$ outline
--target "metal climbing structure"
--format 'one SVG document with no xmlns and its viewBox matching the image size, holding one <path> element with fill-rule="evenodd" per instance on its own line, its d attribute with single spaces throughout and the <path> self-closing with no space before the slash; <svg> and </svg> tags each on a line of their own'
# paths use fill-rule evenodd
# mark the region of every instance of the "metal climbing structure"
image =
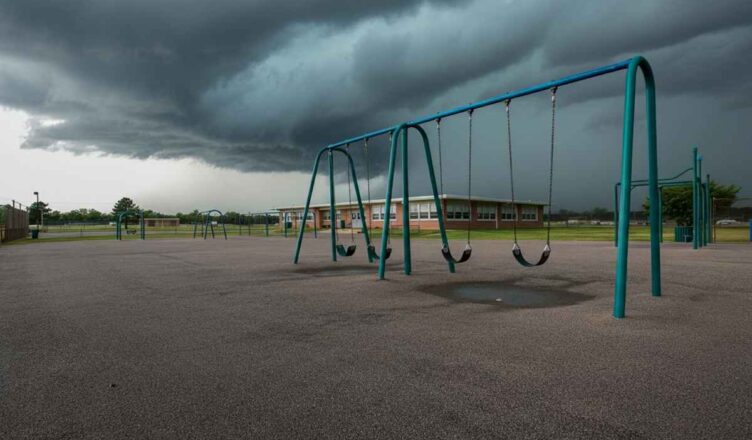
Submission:
<svg viewBox="0 0 752 440">
<path fill-rule="evenodd" d="M 698 249 L 712 242 L 712 208 L 710 188 L 710 175 L 706 174 L 706 180 L 702 182 L 702 156 L 698 154 L 698 150 L 696 146 L 693 150 L 693 165 L 674 176 L 667 178 L 658 178 L 658 184 L 659 188 L 657 202 L 659 211 L 660 235 L 660 241 L 663 242 L 663 188 L 682 187 L 688 186 L 692 188 L 692 218 L 693 226 L 678 229 L 689 231 L 687 237 L 693 242 L 693 249 Z M 614 244 L 618 247 L 619 198 L 621 183 L 617 182 L 614 186 Z M 636 188 L 650 185 L 649 181 L 645 179 L 632 180 L 630 191 Z M 692 170 L 692 176 L 690 180 L 680 178 Z M 677 233 L 677 241 L 685 241 L 682 233 Z"/>
<path fill-rule="evenodd" d="M 652 68 L 645 58 L 638 56 L 626 60 L 515 91 L 502 94 L 487 99 L 353 137 L 328 145 L 320 150 L 315 159 L 304 211 L 304 219 L 308 214 L 321 157 L 327 153 L 329 160 L 330 201 L 331 213 L 335 212 L 334 197 L 333 154 L 339 152 L 347 157 L 351 174 L 354 181 L 358 207 L 363 219 L 363 208 L 352 158 L 345 149 L 348 145 L 386 135 L 391 136 L 386 185 L 385 212 L 390 212 L 398 149 L 402 155 L 403 225 L 409 225 L 409 170 L 408 135 L 411 129 L 417 132 L 423 142 L 425 159 L 437 213 L 442 246 L 448 247 L 447 238 L 428 137 L 422 125 L 461 114 L 469 114 L 479 109 L 502 103 L 509 105 L 513 100 L 537 93 L 557 90 L 567 85 L 626 70 L 621 160 L 621 168 L 617 254 L 613 314 L 617 319 L 625 316 L 627 283 L 629 226 L 629 208 L 631 204 L 632 170 L 636 88 L 638 71 L 642 73 L 645 84 L 645 91 L 648 150 L 648 178 L 649 196 L 651 200 L 658 200 L 659 195 L 657 155 L 656 91 Z M 653 296 L 661 296 L 660 239 L 660 215 L 657 204 L 651 204 L 650 210 L 651 288 Z M 378 279 L 384 279 L 390 226 L 388 220 L 383 226 L 379 256 Z M 402 234 L 403 246 L 403 272 L 408 275 L 412 272 L 410 237 L 409 227 L 405 227 Z M 299 231 L 293 262 L 298 264 L 305 225 Z M 366 244 L 370 246 L 367 224 L 363 221 L 363 232 Z M 336 239 L 332 233 L 332 259 L 336 261 Z M 447 258 L 448 271 L 455 272 L 455 263 Z"/>
</svg>

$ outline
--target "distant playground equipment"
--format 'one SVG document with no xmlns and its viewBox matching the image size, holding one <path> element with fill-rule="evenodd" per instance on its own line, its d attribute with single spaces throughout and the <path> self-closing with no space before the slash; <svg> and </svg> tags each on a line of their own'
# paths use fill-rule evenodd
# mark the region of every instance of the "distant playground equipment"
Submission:
<svg viewBox="0 0 752 440">
<path fill-rule="evenodd" d="M 210 231 L 212 238 L 215 238 L 215 222 L 217 227 L 221 226 L 225 240 L 227 240 L 227 233 L 225 223 L 225 217 L 223 213 L 216 209 L 204 211 L 198 213 L 197 218 L 194 224 L 193 238 L 195 239 L 199 233 L 205 239 L 207 239 Z M 201 225 L 201 230 L 199 231 L 199 225 Z"/>
<path fill-rule="evenodd" d="M 145 240 L 146 237 L 145 232 L 145 224 L 143 211 L 139 210 L 124 210 L 116 213 L 116 234 L 115 236 L 116 240 L 123 240 L 123 230 L 125 230 L 126 235 L 133 235 L 138 234 L 141 240 Z M 128 218 L 135 217 L 138 219 L 138 229 L 128 228 Z"/>
<path fill-rule="evenodd" d="M 361 218 L 365 218 L 354 164 L 347 148 L 350 144 L 387 135 L 391 135 L 384 212 L 390 212 L 396 164 L 397 150 L 401 152 L 402 163 L 403 251 L 403 271 L 408 276 L 412 270 L 410 236 L 409 199 L 408 132 L 412 129 L 418 132 L 422 140 L 426 163 L 437 213 L 442 245 L 442 255 L 446 255 L 444 248 L 449 248 L 428 137 L 422 125 L 460 114 L 468 114 L 469 118 L 475 110 L 504 102 L 508 108 L 514 99 L 545 91 L 555 92 L 563 86 L 623 70 L 626 74 L 622 146 L 621 183 L 621 196 L 619 202 L 617 261 L 613 315 L 619 319 L 625 316 L 627 278 L 629 227 L 629 213 L 631 201 L 635 100 L 637 73 L 641 71 L 645 84 L 648 154 L 648 178 L 649 196 L 651 200 L 659 200 L 657 153 L 655 83 L 651 67 L 645 58 L 637 56 L 630 59 L 512 92 L 502 94 L 482 101 L 367 133 L 328 145 L 320 150 L 315 158 L 303 216 L 307 218 L 321 157 L 326 152 L 329 160 L 329 177 L 330 213 L 335 213 L 334 190 L 333 157 L 335 153 L 343 154 L 348 160 Z M 650 220 L 652 296 L 661 296 L 660 261 L 660 213 L 658 203 L 650 205 Z M 385 221 L 383 227 L 378 272 L 378 279 L 385 279 L 387 249 L 389 241 L 390 221 Z M 304 222 L 298 235 L 293 262 L 298 263 L 305 227 Z M 332 232 L 332 260 L 337 261 L 337 236 Z M 367 246 L 371 246 L 367 222 L 363 221 L 363 235 Z M 539 263 L 543 264 L 551 251 L 548 239 Z M 445 257 L 449 272 L 454 272 L 457 260 Z M 510 166 L 511 172 L 511 129 L 507 112 L 507 128 L 509 140 Z M 515 245 L 512 252 L 516 260 L 523 264 L 524 259 L 518 257 L 519 245 Z M 553 165 L 554 124 L 552 123 L 552 137 L 550 157 Z M 549 180 L 549 199 L 551 194 L 553 168 L 551 166 Z M 555 116 L 555 99 L 553 99 L 552 122 Z M 374 260 L 369 252 L 368 261 Z M 549 203 L 549 223 L 551 207 Z"/>
<path fill-rule="evenodd" d="M 675 226 L 674 240 L 678 242 L 693 242 L 693 249 L 698 249 L 713 241 L 712 230 L 713 223 L 711 210 L 710 175 L 707 173 L 705 182 L 702 181 L 702 156 L 698 154 L 698 150 L 696 146 L 693 150 L 693 165 L 672 177 L 658 179 L 658 194 L 657 201 L 660 230 L 660 241 L 663 242 L 663 189 L 673 187 L 692 186 L 692 213 L 693 225 Z M 615 246 L 618 246 L 618 234 L 620 217 L 619 212 L 619 196 L 621 181 L 614 184 L 614 217 L 615 229 L 614 238 Z M 634 188 L 648 186 L 650 182 L 646 179 L 632 180 L 629 191 L 631 192 Z M 692 170 L 691 180 L 678 180 L 684 175 Z"/>
<path fill-rule="evenodd" d="M 248 214 L 248 226 L 249 236 L 252 235 L 253 230 L 260 229 L 259 234 L 269 238 L 270 234 L 270 226 L 279 224 L 279 213 L 275 212 L 257 212 Z"/>
</svg>

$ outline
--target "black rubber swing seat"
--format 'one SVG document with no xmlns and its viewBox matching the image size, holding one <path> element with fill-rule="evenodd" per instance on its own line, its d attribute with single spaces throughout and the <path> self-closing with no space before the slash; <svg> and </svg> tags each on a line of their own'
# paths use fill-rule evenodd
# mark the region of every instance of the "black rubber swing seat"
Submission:
<svg viewBox="0 0 752 440">
<path fill-rule="evenodd" d="M 467 261 L 471 258 L 472 250 L 469 242 L 464 249 L 459 259 L 455 259 L 452 255 L 450 250 L 448 246 L 444 246 L 441 251 L 443 256 L 446 261 L 451 263 L 458 264 L 463 263 Z"/>
<path fill-rule="evenodd" d="M 346 247 L 343 245 L 339 244 L 337 245 L 336 246 L 336 250 L 339 255 L 343 257 L 349 257 L 353 255 L 355 253 L 356 249 L 356 245 L 350 245 Z"/>
<path fill-rule="evenodd" d="M 380 259 L 380 257 L 377 253 L 374 245 L 369 245 L 367 249 L 370 256 L 374 259 Z M 388 246 L 384 255 L 384 259 L 388 259 L 391 256 L 392 248 Z"/>
<path fill-rule="evenodd" d="M 551 253 L 550 245 L 546 244 L 540 257 L 537 263 L 534 264 L 527 261 L 524 257 L 520 248 L 517 243 L 515 243 L 512 250 L 514 258 L 516 259 L 519 264 L 525 267 L 533 267 L 540 266 L 546 263 Z"/>
</svg>

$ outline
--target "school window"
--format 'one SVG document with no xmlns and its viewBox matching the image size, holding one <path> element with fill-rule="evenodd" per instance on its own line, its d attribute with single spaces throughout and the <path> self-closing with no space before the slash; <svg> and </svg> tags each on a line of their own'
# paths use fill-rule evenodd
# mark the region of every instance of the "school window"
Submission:
<svg viewBox="0 0 752 440">
<path fill-rule="evenodd" d="M 460 203 L 456 202 L 447 204 L 447 209 L 446 218 L 453 220 L 470 220 L 470 211 L 468 203 Z"/>
<path fill-rule="evenodd" d="M 297 220 L 302 220 L 303 218 L 303 211 L 298 211 L 297 213 L 296 211 L 296 216 Z M 307 220 L 309 221 L 313 220 L 313 215 L 310 211 L 307 216 Z"/>
<path fill-rule="evenodd" d="M 522 206 L 521 219 L 523 220 L 532 221 L 536 221 L 538 218 L 538 208 L 535 206 L 524 206 L 523 208 Z"/>
<path fill-rule="evenodd" d="M 372 220 L 385 220 L 385 205 L 373 205 L 372 210 Z M 393 203 L 390 207 L 390 220 L 392 221 L 396 219 L 396 207 Z"/>
<path fill-rule="evenodd" d="M 338 210 L 336 213 L 336 218 L 337 220 L 341 220 L 342 216 L 341 213 L 342 212 Z"/>
<path fill-rule="evenodd" d="M 359 211 L 351 211 L 351 213 L 350 215 L 352 220 L 360 220 L 360 215 Z"/>
<path fill-rule="evenodd" d="M 435 204 L 431 202 L 423 202 L 419 203 L 414 203 L 410 204 L 410 220 L 421 220 L 436 219 L 438 218 L 438 214 L 436 210 Z"/>
<path fill-rule="evenodd" d="M 410 205 L 410 218 L 411 220 L 415 220 L 419 219 L 420 212 L 420 208 L 419 204 L 415 203 L 411 204 Z"/>
<path fill-rule="evenodd" d="M 511 205 L 502 205 L 501 210 L 501 220 L 510 221 L 514 220 L 515 218 L 515 210 L 513 206 Z"/>
<path fill-rule="evenodd" d="M 322 211 L 322 218 L 324 221 L 328 221 L 332 219 L 331 218 L 330 211 Z"/>
<path fill-rule="evenodd" d="M 430 214 L 431 206 L 434 204 L 430 203 L 422 203 L 418 206 L 420 206 L 420 217 L 422 220 L 424 219 L 428 219 L 430 218 Z"/>
<path fill-rule="evenodd" d="M 478 206 L 478 220 L 496 220 L 496 206 L 489 204 L 482 204 Z"/>
<path fill-rule="evenodd" d="M 435 203 L 429 203 L 428 206 L 429 218 L 432 219 L 438 219 L 438 214 Z"/>
</svg>

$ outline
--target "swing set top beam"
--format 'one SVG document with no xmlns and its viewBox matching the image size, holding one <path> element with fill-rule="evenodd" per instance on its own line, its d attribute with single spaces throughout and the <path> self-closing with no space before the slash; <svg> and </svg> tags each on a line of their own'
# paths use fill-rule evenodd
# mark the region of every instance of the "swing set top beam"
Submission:
<svg viewBox="0 0 752 440">
<path fill-rule="evenodd" d="M 521 97 L 600 76 L 627 69 L 634 58 L 630 58 L 616 63 L 567 76 L 559 79 L 546 82 L 530 87 L 506 93 L 463 106 L 457 107 L 400 124 L 373 131 L 328 145 L 325 149 L 335 149 L 353 143 L 380 136 L 392 132 L 402 126 L 414 126 L 456 115 Z"/>
</svg>

